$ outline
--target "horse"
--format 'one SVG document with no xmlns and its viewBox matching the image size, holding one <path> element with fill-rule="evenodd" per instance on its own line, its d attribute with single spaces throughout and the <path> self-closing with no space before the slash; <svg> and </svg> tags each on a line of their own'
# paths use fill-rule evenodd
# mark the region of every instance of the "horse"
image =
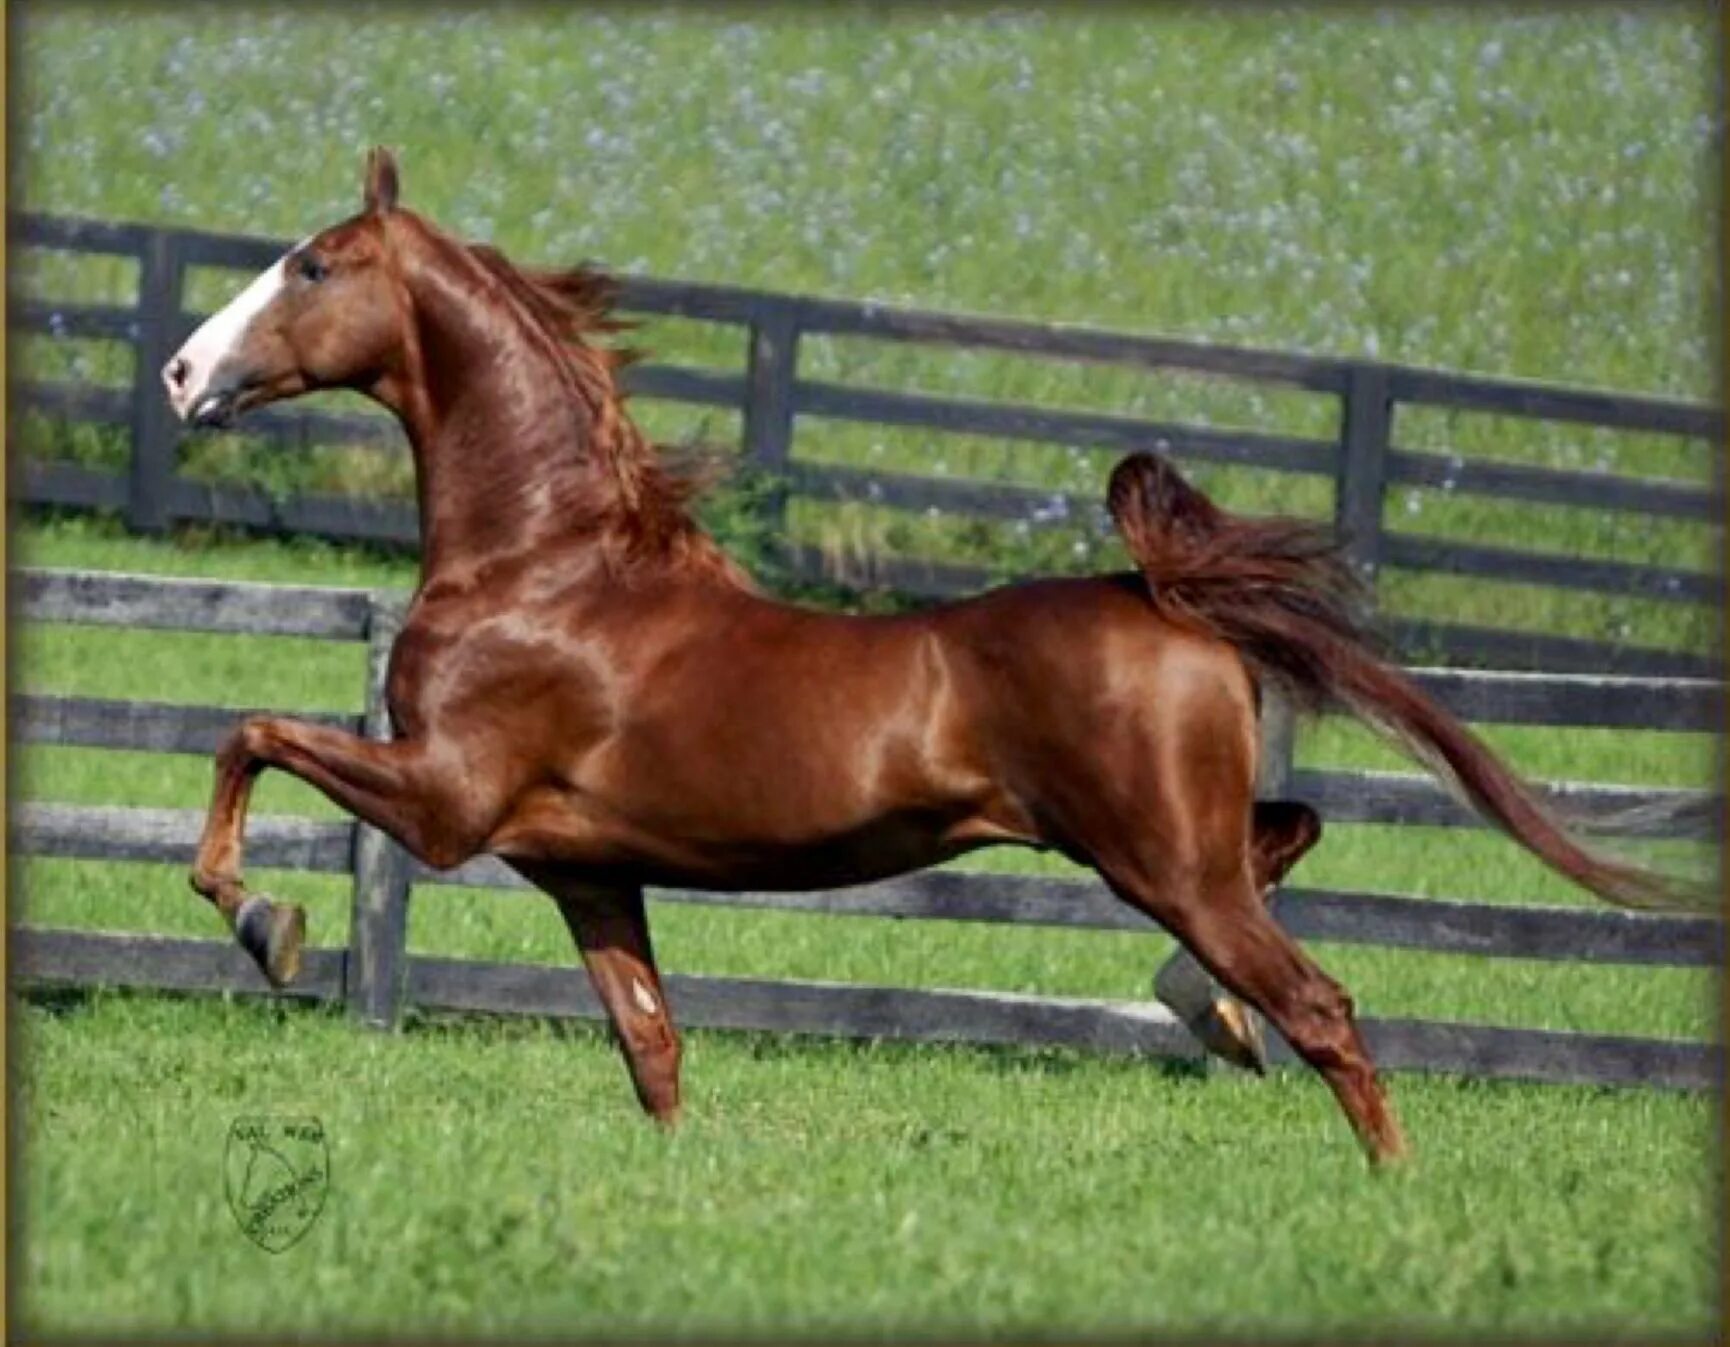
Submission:
<svg viewBox="0 0 1730 1347">
<path fill-rule="evenodd" d="M 535 271 L 449 234 L 402 205 L 395 157 L 377 147 L 366 156 L 361 212 L 298 243 L 196 331 L 161 371 L 174 413 L 192 428 L 226 426 L 255 407 L 322 389 L 353 389 L 396 414 L 414 455 L 421 573 L 386 672 L 389 740 L 274 716 L 242 720 L 215 754 L 215 788 L 190 879 L 275 987 L 294 980 L 305 938 L 305 911 L 246 888 L 242 836 L 253 782 L 268 767 L 301 779 L 435 869 L 495 855 L 555 900 L 611 1022 L 642 1109 L 666 1125 L 680 1114 L 680 1051 L 645 918 L 644 886 L 793 890 L 867 883 L 999 844 L 1052 850 L 1096 872 L 1117 897 L 1167 929 L 1227 992 L 1214 1046 L 1255 1058 L 1242 1007 L 1257 1010 L 1326 1081 L 1372 1164 L 1401 1158 L 1407 1145 L 1355 1022 L 1353 1000 L 1270 917 L 1264 895 L 1321 836 L 1316 812 L 1298 801 L 1254 801 L 1263 695 L 1276 687 L 1308 707 L 1339 703 L 1384 728 L 1530 851 L 1603 899 L 1637 907 L 1666 900 L 1662 878 L 1586 848 L 1485 745 L 1381 653 L 1364 616 L 1362 590 L 1327 529 L 1286 518 L 1254 519 L 1222 511 L 1158 455 L 1134 452 L 1111 473 L 1106 503 L 1136 567 L 1114 574 L 1029 580 L 915 612 L 853 616 L 779 601 L 761 592 L 691 516 L 692 476 L 670 468 L 629 418 L 617 376 L 631 354 L 610 344 L 615 283 L 597 267 Z"/>
</svg>

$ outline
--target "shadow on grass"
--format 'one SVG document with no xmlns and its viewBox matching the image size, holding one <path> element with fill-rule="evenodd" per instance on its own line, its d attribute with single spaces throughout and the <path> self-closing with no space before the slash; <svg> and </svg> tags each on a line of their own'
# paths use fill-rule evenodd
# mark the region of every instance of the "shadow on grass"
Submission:
<svg viewBox="0 0 1730 1347">
<path fill-rule="evenodd" d="M 1152 1069 L 1171 1078 L 1195 1078 L 1207 1075 L 1207 1067 L 1199 1061 L 1120 1053 L 1089 1053 L 1078 1049 L 1033 1045 L 950 1042 L 916 1042 L 876 1039 L 846 1039 L 815 1035 L 723 1030 L 699 1032 L 725 1033 L 730 1042 L 743 1045 L 753 1060 L 774 1061 L 799 1057 L 815 1051 L 886 1063 L 913 1062 L 936 1053 L 964 1056 L 971 1064 L 1005 1075 L 1037 1075 L 1054 1078 L 1111 1071 L 1140 1074 Z"/>
<path fill-rule="evenodd" d="M 11 993 L 16 1000 L 55 1019 L 69 1019 L 119 1005 L 150 1006 L 200 1004 L 249 1013 L 259 1019 L 282 1025 L 299 1017 L 312 1016 L 325 1020 L 342 1018 L 342 1007 L 304 999 L 220 992 L 130 988 L 123 987 L 54 985 L 22 987 Z"/>
<path fill-rule="evenodd" d="M 69 1018 L 87 1009 L 100 993 L 95 989 L 54 987 L 50 988 L 30 988 L 17 993 L 18 998 L 33 1008 L 42 1012 L 53 1018 Z"/>
<path fill-rule="evenodd" d="M 1005 1075 L 1036 1075 L 1053 1078 L 1102 1072 L 1145 1073 L 1151 1069 L 1173 1079 L 1205 1078 L 1209 1069 L 1199 1061 L 1032 1045 L 849 1038 L 808 1033 L 734 1029 L 690 1028 L 684 1031 L 687 1041 L 714 1038 L 760 1062 L 804 1060 L 816 1056 L 849 1059 L 859 1063 L 916 1064 L 938 1054 L 951 1058 L 960 1057 L 979 1068 Z M 492 1042 L 546 1035 L 560 1039 L 589 1042 L 611 1041 L 611 1029 L 602 1021 L 473 1012 L 411 1011 L 407 1019 L 406 1032 L 483 1032 Z"/>
<path fill-rule="evenodd" d="M 802 1060 L 818 1056 L 866 1064 L 917 1064 L 939 1054 L 997 1074 L 1059 1078 L 1080 1074 L 1156 1072 L 1172 1080 L 1205 1078 L 1208 1067 L 1197 1061 L 1030 1045 L 854 1039 L 802 1033 L 695 1028 L 686 1031 L 687 1040 L 715 1038 L 761 1062 Z M 338 1005 L 255 996 L 95 987 L 33 987 L 16 993 L 30 1007 L 58 1019 L 69 1019 L 115 1005 L 217 1003 L 230 1012 L 243 1012 L 274 1024 L 287 1025 L 308 1016 L 325 1023 L 346 1019 L 344 1009 Z M 409 1039 L 440 1036 L 469 1037 L 500 1044 L 546 1037 L 594 1045 L 610 1043 L 612 1031 L 603 1021 L 531 1015 L 410 1009 L 399 1032 Z"/>
</svg>

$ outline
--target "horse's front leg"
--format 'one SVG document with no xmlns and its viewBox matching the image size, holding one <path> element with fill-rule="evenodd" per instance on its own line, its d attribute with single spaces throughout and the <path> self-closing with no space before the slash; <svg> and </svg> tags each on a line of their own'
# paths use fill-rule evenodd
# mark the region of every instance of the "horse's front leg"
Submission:
<svg viewBox="0 0 1730 1347">
<path fill-rule="evenodd" d="M 680 1105 L 680 1042 L 665 997 L 650 938 L 642 891 L 636 886 L 598 886 L 574 871 L 512 860 L 511 864 L 555 899 L 579 949 L 596 992 L 611 1021 L 642 1107 L 659 1123 L 670 1126 L 677 1121 Z"/>
<path fill-rule="evenodd" d="M 275 987 L 285 985 L 297 975 L 305 929 L 304 910 L 245 890 L 241 870 L 245 820 L 254 781 L 266 766 L 283 770 L 311 784 L 338 805 L 393 837 L 424 862 L 443 868 L 459 864 L 477 851 L 485 834 L 485 784 L 462 772 L 449 747 L 426 741 L 373 741 L 327 727 L 271 717 L 244 720 L 217 752 L 215 790 L 191 877 L 192 887 L 215 904 L 241 943 Z"/>
</svg>

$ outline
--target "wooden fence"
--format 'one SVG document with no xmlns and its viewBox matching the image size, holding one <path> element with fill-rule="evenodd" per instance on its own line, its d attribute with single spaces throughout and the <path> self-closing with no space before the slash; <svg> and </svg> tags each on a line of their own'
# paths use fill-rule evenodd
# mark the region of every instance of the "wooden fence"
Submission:
<svg viewBox="0 0 1730 1347">
<path fill-rule="evenodd" d="M 408 956 L 409 891 L 423 883 L 522 889 L 523 882 L 490 858 L 444 874 L 423 869 L 377 832 L 354 823 L 254 816 L 248 831 L 251 864 L 352 876 L 354 909 L 348 948 L 311 950 L 292 997 L 345 1002 L 362 1023 L 392 1025 L 405 1006 L 598 1018 L 600 1011 L 580 970 Z M 923 1040 L 1059 1045 L 1199 1060 L 1196 1045 L 1158 1004 L 676 975 L 668 983 L 675 1014 L 687 1025 Z M 1635 915 L 1612 910 L 1523 907 L 1295 889 L 1276 898 L 1276 915 L 1298 937 L 1451 953 L 1590 963 L 1709 966 L 1721 960 L 1721 926 L 1707 917 Z M 365 712 L 311 717 L 376 736 L 386 733 L 379 687 L 404 600 L 391 594 L 31 569 L 13 573 L 12 613 L 23 620 L 368 642 Z M 1719 1077 L 1721 1050 L 1712 1044 L 1411 1020 L 1368 1019 L 1364 1030 L 1384 1066 L 1538 1080 L 1705 1088 Z M 656 891 L 660 900 L 923 920 L 1009 922 L 1114 930 L 1153 930 L 1152 924 L 1092 882 L 935 872 L 817 894 Z M 1721 695 L 1715 682 L 1676 679 L 1419 670 L 1418 680 L 1460 715 L 1481 722 L 1708 731 L 1721 728 Z M 270 994 L 264 980 L 231 942 L 25 927 L 13 929 L 14 974 L 24 985 L 103 985 Z M 11 704 L 13 742 L 209 754 L 243 710 L 23 694 Z M 13 854 L 190 865 L 202 818 L 198 811 L 23 803 L 11 817 Z M 1292 770 L 1290 734 L 1270 735 L 1266 792 L 1312 801 L 1330 821 L 1482 826 L 1427 778 L 1398 774 Z M 1575 784 L 1549 787 L 1574 810 L 1628 835 L 1716 837 L 1722 801 L 1702 792 Z M 1291 1059 L 1276 1039 L 1275 1060 Z"/>
<path fill-rule="evenodd" d="M 1394 443 L 1399 408 L 1435 407 L 1723 442 L 1725 420 L 1717 408 L 1669 400 L 1461 375 L 1398 365 L 1168 340 L 1074 327 L 979 318 L 632 276 L 624 280 L 624 309 L 742 328 L 747 354 L 744 374 L 657 363 L 633 368 L 627 378 L 634 394 L 740 412 L 744 458 L 798 495 L 1010 523 L 1087 514 L 1098 503 L 1013 485 L 900 474 L 806 461 L 793 454 L 799 416 L 974 434 L 1112 452 L 1154 446 L 1190 461 L 1234 464 L 1332 479 L 1338 524 L 1367 576 L 1387 567 L 1677 603 L 1718 604 L 1721 577 L 1699 571 L 1488 546 L 1391 530 L 1386 519 L 1390 488 L 1443 488 L 1464 495 L 1714 523 L 1725 513 L 1720 487 L 1402 449 Z M 122 512 L 134 528 L 152 532 L 184 519 L 409 546 L 418 538 L 412 503 L 329 495 L 274 496 L 262 490 L 196 482 L 176 471 L 180 429 L 166 406 L 157 373 L 196 322 L 182 302 L 189 266 L 261 270 L 284 251 L 284 241 L 22 214 L 10 219 L 11 245 L 134 258 L 139 270 L 137 303 L 128 307 L 13 300 L 9 321 L 24 333 L 125 341 L 136 354 L 130 389 L 26 381 L 13 390 L 19 405 L 73 422 L 130 428 L 131 461 L 124 475 L 61 462 L 25 462 L 13 493 L 24 501 Z M 855 386 L 800 377 L 800 339 L 836 335 L 984 350 L 1138 369 L 1198 372 L 1261 387 L 1294 388 L 1338 399 L 1338 436 L 1313 438 Z M 1389 635 L 1411 658 L 1491 667 L 1712 677 L 1720 666 L 1708 655 L 1502 628 L 1407 620 L 1389 624 Z M 276 408 L 249 417 L 249 429 L 293 447 L 318 442 L 401 443 L 391 421 Z M 888 556 L 872 563 L 873 581 L 910 594 L 937 596 L 978 589 L 992 577 L 980 568 Z M 824 560 L 813 548 L 793 546 L 784 558 L 796 576 L 825 578 Z"/>
</svg>

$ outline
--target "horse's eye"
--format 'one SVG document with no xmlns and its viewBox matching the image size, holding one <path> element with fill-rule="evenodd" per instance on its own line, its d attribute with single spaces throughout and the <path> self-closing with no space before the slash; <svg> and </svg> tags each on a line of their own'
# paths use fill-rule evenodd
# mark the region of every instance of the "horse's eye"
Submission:
<svg viewBox="0 0 1730 1347">
<path fill-rule="evenodd" d="M 296 269 L 299 276 L 309 282 L 316 283 L 325 279 L 328 274 L 327 268 L 314 254 L 303 252 L 296 257 Z"/>
</svg>

